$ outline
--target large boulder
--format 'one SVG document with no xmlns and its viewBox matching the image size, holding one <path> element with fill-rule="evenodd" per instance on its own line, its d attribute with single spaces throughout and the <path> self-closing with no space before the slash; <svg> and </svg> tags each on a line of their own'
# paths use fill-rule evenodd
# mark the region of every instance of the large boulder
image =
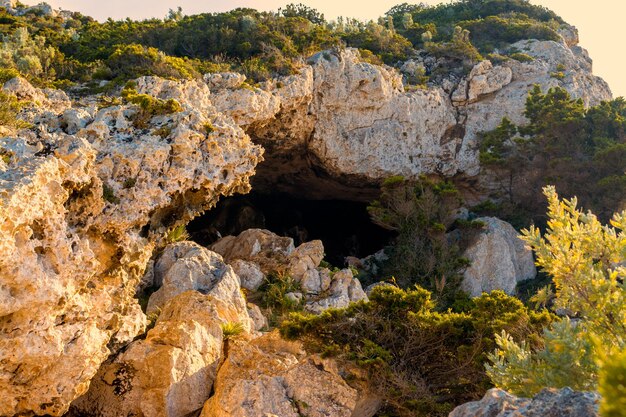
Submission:
<svg viewBox="0 0 626 417">
<path fill-rule="evenodd" d="M 1 153 L 6 156 L 0 165 L 0 356 L 0 415 L 61 415 L 66 412 L 70 402 L 85 392 L 101 364 L 112 352 L 127 344 L 145 328 L 146 319 L 139 309 L 134 294 L 155 246 L 168 229 L 193 217 L 216 203 L 220 196 L 249 190 L 249 182 L 263 151 L 229 118 L 220 114 L 211 106 L 208 88 L 201 82 L 173 82 L 150 77 L 138 81 L 139 92 L 154 93 L 163 99 L 177 98 L 184 109 L 178 113 L 154 117 L 141 129 L 132 122 L 139 109 L 134 105 L 115 105 L 97 109 L 92 98 L 86 98 L 85 112 L 69 113 L 66 94 L 38 90 L 19 79 L 6 86 L 6 91 L 23 99 L 40 97 L 43 108 L 34 107 L 21 117 L 41 122 L 36 129 L 19 131 L 17 136 L 0 138 Z M 208 133 L 204 127 L 210 121 L 215 129 Z M 168 134 L 165 138 L 155 133 L 158 129 Z M 70 137 L 64 129 L 76 134 Z"/>
<path fill-rule="evenodd" d="M 92 381 L 88 392 L 72 404 L 72 411 L 77 414 L 98 417 L 113 417 L 135 415 L 150 417 L 182 417 L 199 410 L 210 395 L 223 353 L 223 333 L 221 324 L 237 321 L 240 313 L 231 305 L 210 295 L 204 295 L 196 291 L 186 291 L 168 301 L 159 316 L 154 328 L 149 331 L 145 339 L 136 341 L 111 361 L 105 364 Z"/>
<path fill-rule="evenodd" d="M 335 364 L 329 360 L 323 360 L 316 356 L 308 357 L 299 344 L 283 341 L 277 333 L 272 332 L 249 343 L 239 342 L 230 346 L 228 357 L 219 371 L 215 385 L 215 393 L 204 406 L 201 417 L 252 417 L 267 416 L 296 417 L 300 416 L 311 417 L 351 417 L 357 405 L 358 395 L 356 390 L 347 385 L 338 372 Z"/>
<path fill-rule="evenodd" d="M 490 389 L 481 400 L 464 404 L 456 408 L 450 413 L 448 417 L 595 417 L 599 416 L 598 410 L 599 394 L 590 392 L 576 392 L 568 388 L 559 390 L 553 389 L 545 389 L 531 399 L 527 398 L 519 398 L 499 389 Z"/>
<path fill-rule="evenodd" d="M 164 307 L 171 299 L 184 292 L 191 290 L 210 295 L 227 304 L 237 316 L 234 321 L 240 323 L 246 331 L 250 330 L 251 324 L 247 311 L 246 302 L 242 294 L 239 279 L 231 267 L 225 264 L 221 256 L 193 242 L 179 242 L 166 247 L 155 264 L 154 271 L 154 284 L 160 288 L 150 296 L 147 308 L 147 314 L 155 313 Z"/>
<path fill-rule="evenodd" d="M 493 217 L 476 218 L 486 226 L 462 255 L 472 263 L 465 271 L 461 288 L 472 296 L 479 296 L 484 292 L 490 292 L 494 290 L 502 290 L 509 294 L 514 294 L 518 282 L 535 278 L 537 273 L 532 252 L 518 236 L 518 232 L 508 223 Z"/>
</svg>

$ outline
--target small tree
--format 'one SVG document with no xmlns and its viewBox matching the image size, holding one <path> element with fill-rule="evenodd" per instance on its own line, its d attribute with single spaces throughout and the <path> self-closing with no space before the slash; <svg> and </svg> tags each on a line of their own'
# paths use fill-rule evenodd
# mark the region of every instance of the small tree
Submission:
<svg viewBox="0 0 626 417">
<path fill-rule="evenodd" d="M 491 364 L 486 366 L 488 374 L 496 385 L 522 395 L 532 395 L 545 386 L 559 388 L 566 386 L 581 389 L 596 389 L 598 381 L 598 372 L 604 358 L 616 354 L 626 347 L 626 289 L 624 283 L 626 276 L 626 211 L 614 215 L 610 225 L 602 225 L 592 212 L 585 213 L 577 208 L 576 198 L 560 201 L 554 187 L 545 187 L 544 192 L 549 202 L 549 218 L 547 233 L 543 238 L 536 227 L 523 231 L 523 238 L 535 251 L 538 265 L 552 277 L 556 288 L 555 307 L 568 311 L 576 320 L 575 324 L 568 319 L 558 322 L 544 332 L 544 347 L 534 352 L 523 344 L 514 343 L 505 333 L 497 338 L 499 348 L 490 356 Z"/>
</svg>

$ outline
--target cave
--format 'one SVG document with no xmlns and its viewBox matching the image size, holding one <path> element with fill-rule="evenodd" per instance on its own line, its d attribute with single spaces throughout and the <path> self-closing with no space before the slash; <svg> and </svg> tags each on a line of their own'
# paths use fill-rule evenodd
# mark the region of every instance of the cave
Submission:
<svg viewBox="0 0 626 417">
<path fill-rule="evenodd" d="M 394 237 L 394 233 L 375 224 L 371 220 L 367 211 L 367 203 L 355 201 L 331 199 L 315 200 L 307 199 L 280 192 L 270 194 L 254 191 L 249 194 L 234 196 L 222 199 L 213 209 L 198 217 L 188 224 L 187 229 L 192 239 L 198 243 L 207 246 L 213 243 L 223 236 L 236 235 L 249 228 L 263 228 L 279 235 L 293 238 L 296 246 L 304 242 L 318 239 L 323 242 L 326 254 L 326 261 L 337 267 L 345 266 L 345 257 L 351 256 L 362 258 L 378 251 L 390 243 Z"/>
</svg>

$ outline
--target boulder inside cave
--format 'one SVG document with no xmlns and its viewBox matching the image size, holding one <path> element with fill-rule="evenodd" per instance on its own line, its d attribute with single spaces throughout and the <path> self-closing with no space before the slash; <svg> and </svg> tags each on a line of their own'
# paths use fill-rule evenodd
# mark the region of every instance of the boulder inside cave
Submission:
<svg viewBox="0 0 626 417">
<path fill-rule="evenodd" d="M 323 242 L 326 253 L 326 260 L 336 266 L 344 266 L 346 257 L 353 256 L 360 258 L 373 254 L 390 243 L 394 236 L 393 233 L 373 223 L 368 215 L 366 203 L 343 200 L 307 200 L 283 193 L 271 194 L 253 192 L 247 195 L 224 198 L 211 210 L 193 220 L 187 227 L 192 239 L 203 245 L 210 245 L 221 237 L 229 235 L 237 235 L 247 229 L 260 228 L 269 230 L 279 235 L 293 238 L 296 246 L 304 242 L 318 239 Z"/>
</svg>

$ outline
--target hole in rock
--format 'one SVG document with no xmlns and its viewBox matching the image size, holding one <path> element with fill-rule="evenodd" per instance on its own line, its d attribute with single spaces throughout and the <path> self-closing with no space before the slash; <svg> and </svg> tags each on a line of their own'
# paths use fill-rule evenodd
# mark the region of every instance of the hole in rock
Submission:
<svg viewBox="0 0 626 417">
<path fill-rule="evenodd" d="M 319 239 L 324 243 L 327 261 L 336 266 L 344 266 L 345 257 L 350 256 L 361 258 L 373 254 L 388 244 L 394 236 L 393 233 L 374 224 L 368 215 L 366 203 L 340 200 L 306 200 L 286 194 L 263 194 L 254 192 L 247 195 L 230 197 L 220 201 L 215 208 L 196 218 L 186 227 L 192 239 L 200 244 L 207 246 L 218 240 L 219 236 L 236 235 L 249 228 L 260 228 L 267 229 L 279 235 L 293 238 L 296 246 L 304 242 Z"/>
</svg>

